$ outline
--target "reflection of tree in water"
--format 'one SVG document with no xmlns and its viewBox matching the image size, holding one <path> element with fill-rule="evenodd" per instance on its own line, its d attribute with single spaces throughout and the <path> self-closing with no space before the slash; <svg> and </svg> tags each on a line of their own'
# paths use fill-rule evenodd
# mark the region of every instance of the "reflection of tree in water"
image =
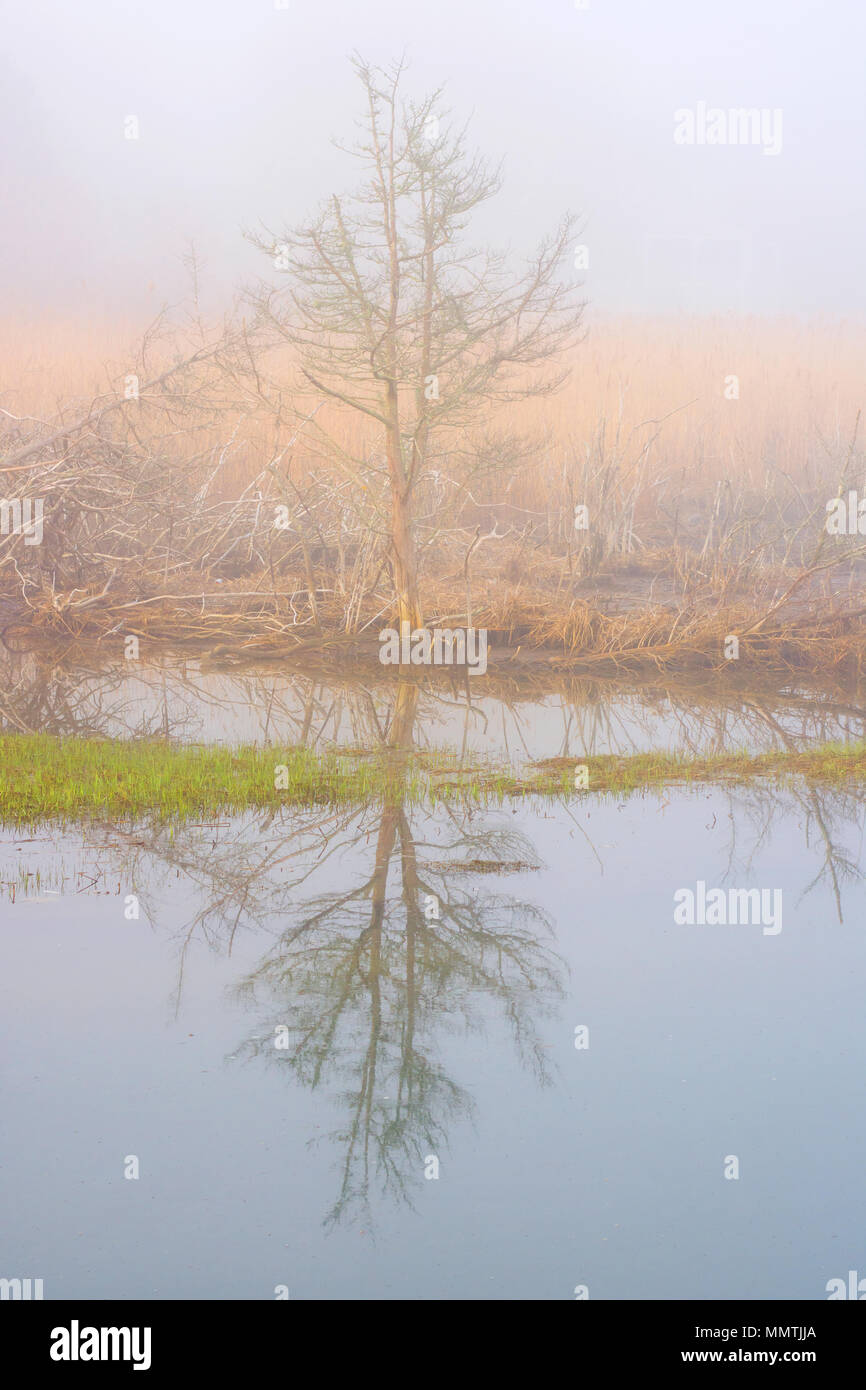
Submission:
<svg viewBox="0 0 866 1390">
<path fill-rule="evenodd" d="M 246 1052 L 288 1067 L 293 1077 L 309 1088 L 336 1083 L 347 1119 L 329 1138 L 342 1149 L 340 1194 L 328 1218 L 331 1222 L 368 1203 L 371 1181 L 380 1183 L 383 1191 L 406 1198 L 428 1154 L 443 1155 L 449 1123 L 472 1113 L 471 1097 L 448 1073 L 439 1056 L 436 1039 L 443 1030 L 469 1032 L 482 1028 L 484 1014 L 497 1007 L 507 1020 L 521 1056 L 543 1084 L 549 1077 L 535 1022 L 561 994 L 562 963 L 539 940 L 550 926 L 541 909 L 503 893 L 475 893 L 463 885 L 459 866 L 476 858 L 481 845 L 488 856 L 538 862 L 525 837 L 512 831 L 476 830 L 468 816 L 451 809 L 447 816 L 448 841 L 436 843 L 437 861 L 423 859 L 431 844 L 418 838 L 397 776 L 394 788 L 376 811 L 376 826 L 367 830 L 373 854 L 370 869 L 354 887 L 313 896 L 293 909 L 294 922 L 237 991 L 253 1006 L 268 1005 L 272 1018 L 266 1034 L 247 1043 Z M 417 702 L 417 687 L 400 687 L 385 750 L 397 773 L 408 752 Z M 284 1028 L 285 1050 L 275 1047 L 275 1029 Z"/>
<path fill-rule="evenodd" d="M 67 736 L 152 737 L 298 744 L 314 748 L 330 743 L 375 747 L 391 715 L 396 691 L 381 674 L 373 679 L 349 670 L 326 675 L 215 663 L 204 658 L 165 656 L 153 661 L 124 662 L 120 631 L 99 656 L 71 646 L 65 654 L 48 651 L 16 655 L 0 647 L 0 730 L 38 731 Z M 507 758 L 584 755 L 611 752 L 624 756 L 662 744 L 698 755 L 746 746 L 759 750 L 866 737 L 866 710 L 855 697 L 841 690 L 785 690 L 762 694 L 714 681 L 708 686 L 657 683 L 640 685 L 582 677 L 546 669 L 540 676 L 510 675 L 491 667 L 481 693 L 451 671 L 412 673 L 420 686 L 416 741 L 421 748 L 441 741 L 466 753 L 486 742 Z"/>
<path fill-rule="evenodd" d="M 535 852 L 521 833 L 492 825 L 488 814 L 452 804 L 431 815 L 413 812 L 400 787 L 409 748 L 435 728 L 435 708 L 461 703 L 461 693 L 402 683 L 385 691 L 347 682 L 341 689 L 303 676 L 288 690 L 274 677 L 232 675 L 229 696 L 218 686 L 202 687 L 198 672 L 171 665 L 160 669 L 160 699 L 146 709 L 130 700 L 126 669 L 74 671 L 30 658 L 18 661 L 0 692 L 0 727 L 82 735 L 116 730 L 178 737 L 204 698 L 214 719 L 227 699 L 260 711 L 265 741 L 289 730 L 292 741 L 315 747 L 349 727 L 360 745 L 378 749 L 395 771 L 393 793 L 377 806 L 293 809 L 211 825 L 104 825 L 107 848 L 120 852 L 126 889 L 140 895 L 146 917 L 156 924 L 166 902 L 175 903 L 179 878 L 196 899 L 193 915 L 180 934 L 179 1000 L 188 948 L 197 937 L 229 952 L 239 929 L 279 930 L 275 943 L 237 989 L 269 1021 L 242 1050 L 283 1067 L 303 1086 L 335 1088 L 346 1119 L 330 1138 L 341 1150 L 341 1182 L 331 1221 L 366 1206 L 372 1183 L 407 1199 L 429 1152 L 442 1156 L 449 1126 L 472 1113 L 471 1098 L 442 1062 L 437 1037 L 480 1030 L 494 1010 L 506 1019 L 522 1059 L 543 1083 L 548 1073 L 535 1027 L 562 994 L 563 965 L 543 942 L 549 924 L 541 910 L 504 892 L 473 891 L 465 866 L 479 860 L 536 864 Z M 805 891 L 826 882 L 842 921 L 842 885 L 860 874 L 856 852 L 845 845 L 863 815 L 859 795 L 799 780 L 788 787 L 759 782 L 732 792 L 730 873 L 760 854 L 778 817 L 798 816 L 809 855 L 818 854 L 818 872 Z M 735 728 L 747 727 L 753 746 L 797 747 L 808 741 L 863 733 L 862 710 L 830 700 L 816 704 L 794 693 L 783 710 L 756 696 L 704 702 L 658 693 L 660 716 L 681 721 L 682 743 L 697 750 L 728 746 Z M 562 691 L 563 750 L 634 749 L 639 712 L 653 710 L 644 693 L 575 682 Z M 534 708 L 516 684 L 496 708 L 504 743 Z M 314 883 L 334 867 L 358 877 L 345 891 L 319 892 Z M 493 716 L 464 693 L 466 726 Z M 274 1048 L 276 1026 L 287 1028 L 287 1050 Z M 738 843 L 746 825 L 752 826 L 747 847 Z"/>
<path fill-rule="evenodd" d="M 80 654 L 73 663 L 63 652 L 26 653 L 18 655 L 0 649 L 0 732 L 48 734 L 59 737 L 181 738 L 188 736 L 193 717 L 173 699 L 173 679 L 166 669 L 151 667 L 143 678 L 138 675 L 137 663 L 117 662 L 108 665 L 101 656 L 87 657 Z"/>
<path fill-rule="evenodd" d="M 363 807 L 294 807 L 212 824 L 103 824 L 104 846 L 122 856 L 124 889 L 140 897 L 142 915 L 155 925 L 192 891 L 193 912 L 179 932 L 178 1009 L 189 950 L 197 939 L 229 954 L 240 929 L 278 933 L 274 944 L 234 992 L 252 1008 L 268 1011 L 269 1019 L 239 1051 L 288 1068 L 294 1080 L 306 1086 L 334 1088 L 346 1118 L 329 1140 L 342 1151 L 340 1190 L 330 1220 L 366 1205 L 371 1184 L 407 1199 L 429 1153 L 442 1157 L 451 1124 L 472 1114 L 472 1099 L 441 1058 L 438 1037 L 482 1031 L 494 1014 L 505 1020 L 519 1055 L 542 1085 L 549 1080 L 549 1066 L 536 1029 L 562 996 L 565 966 L 546 942 L 552 926 L 542 909 L 507 892 L 473 888 L 479 863 L 496 871 L 485 882 L 500 884 L 508 870 L 539 865 L 532 843 L 503 817 L 458 801 L 428 811 L 409 805 L 404 786 L 421 691 L 405 682 L 394 689 L 389 715 L 376 717 L 378 755 L 389 762 L 391 790 L 383 800 Z M 288 1049 L 274 1048 L 276 1025 L 287 1027 Z M 329 875 L 347 887 L 320 891 Z"/>
<path fill-rule="evenodd" d="M 805 778 L 799 778 L 784 787 L 760 780 L 730 796 L 732 829 L 729 856 L 729 875 L 738 857 L 738 828 L 741 823 L 752 823 L 753 839 L 744 863 L 749 866 L 770 837 L 776 816 L 797 816 L 801 824 L 806 853 L 818 859 L 817 873 L 801 892 L 804 898 L 819 884 L 827 884 L 833 895 L 839 924 L 843 922 L 842 887 L 844 883 L 860 880 L 864 876 L 855 856 L 860 853 L 845 845 L 850 828 L 862 825 L 863 801 L 857 789 L 831 788 Z M 796 751 L 797 742 L 765 700 L 754 696 L 747 705 L 757 722 L 764 725 L 780 746 L 789 751 Z"/>
<path fill-rule="evenodd" d="M 863 799 L 857 792 L 824 787 L 803 778 L 783 787 L 762 781 L 729 792 L 731 830 L 727 877 L 734 878 L 745 868 L 750 868 L 760 851 L 769 844 L 774 824 L 778 819 L 798 817 L 805 853 L 817 866 L 817 871 L 801 891 L 801 900 L 823 883 L 833 895 L 839 924 L 844 922 L 842 890 L 844 883 L 862 880 L 864 874 L 858 863 L 859 849 L 850 845 L 852 828 L 862 839 Z M 744 826 L 751 826 L 747 849 L 742 853 L 739 844 Z"/>
</svg>

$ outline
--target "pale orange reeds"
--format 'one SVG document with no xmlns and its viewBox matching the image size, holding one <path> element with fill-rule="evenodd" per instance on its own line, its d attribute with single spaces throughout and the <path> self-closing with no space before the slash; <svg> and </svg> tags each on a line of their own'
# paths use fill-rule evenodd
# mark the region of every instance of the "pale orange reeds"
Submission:
<svg viewBox="0 0 866 1390">
<path fill-rule="evenodd" d="M 682 477 L 686 486 L 732 476 L 759 488 L 768 470 L 806 481 L 823 466 L 826 448 L 844 448 L 866 393 L 866 327 L 854 323 L 800 320 L 597 318 L 589 322 L 587 338 L 575 353 L 572 378 L 557 395 L 510 406 L 506 419 L 519 431 L 545 436 L 544 447 L 521 466 L 509 494 L 513 503 L 543 508 L 569 460 L 592 442 L 603 420 L 611 445 L 618 427 L 621 440 L 643 441 L 662 421 L 653 454 L 653 476 Z M 0 407 L 17 415 L 52 416 L 60 404 L 71 410 L 110 388 L 133 356 L 140 329 L 128 322 L 8 319 L 0 322 Z M 235 470 L 225 475 L 240 485 L 259 470 L 268 435 L 249 430 L 257 449 L 238 449 Z M 361 448 L 372 437 L 364 422 L 344 414 L 335 425 L 344 445 Z"/>
</svg>

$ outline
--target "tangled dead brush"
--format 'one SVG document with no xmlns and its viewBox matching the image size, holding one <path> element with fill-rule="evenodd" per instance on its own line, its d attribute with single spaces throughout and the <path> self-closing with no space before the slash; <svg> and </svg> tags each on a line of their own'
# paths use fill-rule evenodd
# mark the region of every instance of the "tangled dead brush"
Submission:
<svg viewBox="0 0 866 1390">
<path fill-rule="evenodd" d="M 162 642 L 202 644 L 241 656 L 320 650 L 375 656 L 376 633 L 395 617 L 384 486 L 377 495 L 376 437 L 347 424 L 338 458 L 317 453 L 312 429 L 332 407 L 291 392 L 291 367 L 240 323 L 179 334 L 157 324 L 105 389 L 38 416 L 5 392 L 0 417 L 0 629 L 10 649 L 61 636 L 109 641 L 130 633 Z M 444 457 L 420 487 L 417 529 L 425 621 L 487 627 L 493 650 L 534 652 L 587 670 L 722 669 L 726 636 L 740 635 L 740 658 L 792 670 L 860 672 L 866 604 L 866 537 L 829 537 L 824 526 L 827 501 L 863 484 L 866 466 L 857 426 L 789 467 L 687 468 L 677 448 L 697 448 L 682 412 L 642 432 L 622 415 L 590 425 L 590 404 L 575 399 L 573 411 L 514 422 L 509 450 L 481 460 L 474 474 Z M 576 506 L 587 507 L 589 529 L 575 529 Z M 364 474 L 351 472 L 352 458 L 371 462 Z M 266 359 L 271 387 L 261 384 Z"/>
</svg>

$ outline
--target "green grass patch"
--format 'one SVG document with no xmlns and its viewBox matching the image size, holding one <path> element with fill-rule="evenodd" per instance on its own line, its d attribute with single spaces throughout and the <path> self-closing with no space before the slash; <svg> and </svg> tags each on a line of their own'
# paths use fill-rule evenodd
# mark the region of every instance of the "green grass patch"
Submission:
<svg viewBox="0 0 866 1390">
<path fill-rule="evenodd" d="M 543 760 L 532 765 L 534 787 L 550 790 L 557 784 L 562 791 L 575 791 L 575 769 L 582 765 L 587 769 L 587 791 L 598 794 L 625 795 L 670 786 L 743 783 L 759 777 L 779 781 L 802 778 L 838 787 L 866 782 L 866 742 L 848 743 L 829 743 L 801 751 L 781 750 L 759 754 L 744 752 L 723 753 L 700 757 L 657 751 L 626 756 L 606 755 L 583 758 L 556 758 Z"/>
<path fill-rule="evenodd" d="M 826 745 L 802 752 L 735 753 L 693 759 L 667 753 L 548 759 L 519 770 L 481 761 L 469 766 L 448 754 L 385 755 L 355 750 L 331 751 L 318 755 L 305 748 L 197 747 L 162 743 L 59 739 L 44 735 L 1 735 L 0 740 L 0 822 L 14 826 L 102 819 L 134 819 L 149 813 L 165 819 L 189 820 L 249 809 L 291 805 L 350 805 L 392 797 L 415 803 L 455 798 L 483 801 L 532 796 L 575 799 L 592 795 L 627 795 L 674 785 L 743 782 L 758 777 L 779 779 L 803 777 L 832 786 L 866 782 L 866 744 Z M 586 766 L 586 789 L 574 771 Z"/>
<path fill-rule="evenodd" d="M 151 812 L 167 819 L 183 819 L 280 804 L 350 803 L 384 795 L 398 782 L 398 771 L 386 761 L 331 752 L 319 756 L 306 749 L 202 747 L 172 745 L 159 742 L 63 740 L 41 735 L 0 735 L 0 821 L 17 824 L 45 821 L 132 817 Z"/>
</svg>

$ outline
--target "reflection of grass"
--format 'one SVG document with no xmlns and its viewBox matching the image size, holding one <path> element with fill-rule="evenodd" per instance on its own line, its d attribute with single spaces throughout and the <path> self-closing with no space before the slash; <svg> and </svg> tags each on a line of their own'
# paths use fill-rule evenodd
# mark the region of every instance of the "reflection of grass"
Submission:
<svg viewBox="0 0 866 1390">
<path fill-rule="evenodd" d="M 778 779 L 803 776 L 830 786 L 866 781 L 866 743 L 824 745 L 804 752 L 734 753 L 692 758 L 666 752 L 549 759 L 519 770 L 487 762 L 466 765 L 447 753 L 380 756 L 359 750 L 333 751 L 317 755 L 307 749 L 187 747 L 151 742 L 60 740 L 44 735 L 0 735 L 0 820 L 8 824 L 32 824 L 40 821 L 135 817 L 147 812 L 169 819 L 187 819 L 249 808 L 277 807 L 281 805 L 350 804 L 396 795 L 412 803 L 457 798 L 481 800 L 536 796 L 579 798 L 594 794 L 621 795 L 672 785 L 743 782 L 757 776 Z M 586 766 L 588 789 L 576 785 L 575 769 Z"/>
</svg>

